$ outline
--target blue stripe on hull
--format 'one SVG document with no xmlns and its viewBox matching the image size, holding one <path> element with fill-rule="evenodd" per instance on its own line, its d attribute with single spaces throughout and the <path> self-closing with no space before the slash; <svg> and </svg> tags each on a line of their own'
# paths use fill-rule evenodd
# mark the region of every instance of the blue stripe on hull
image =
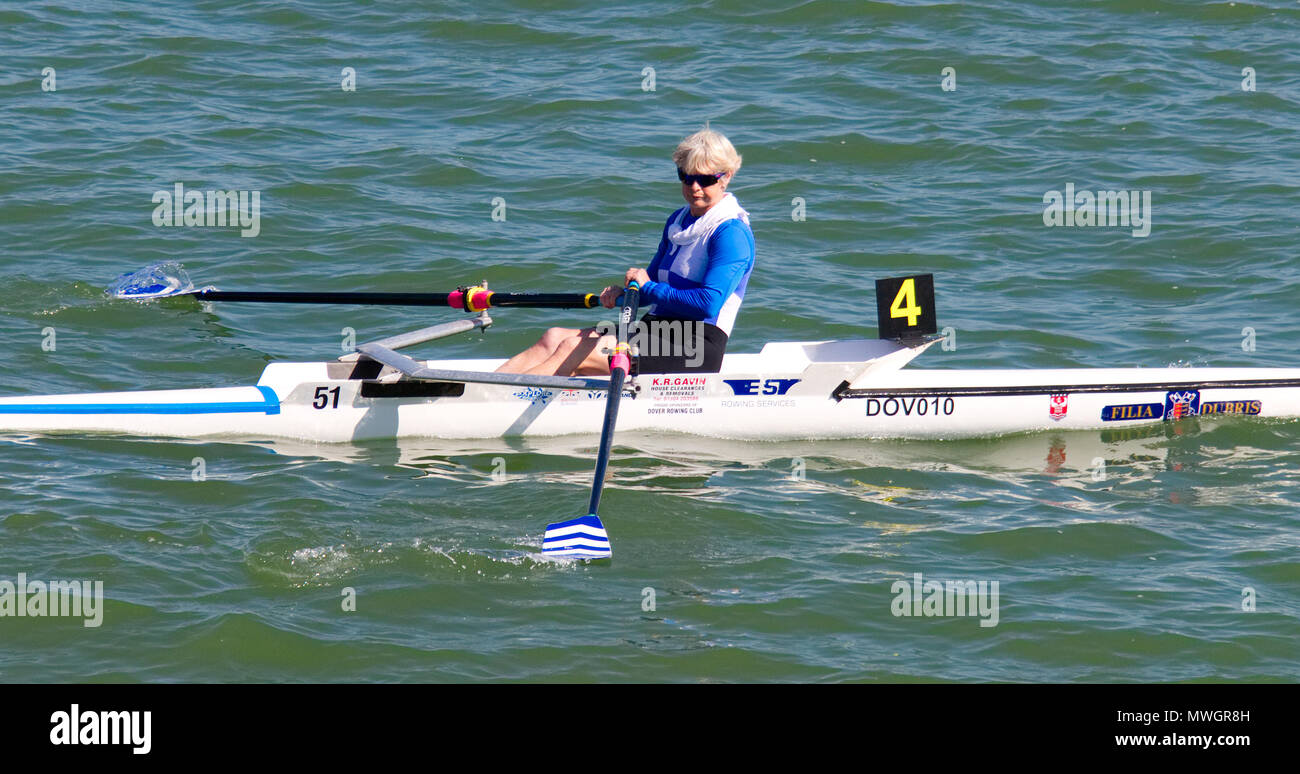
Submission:
<svg viewBox="0 0 1300 774">
<path fill-rule="evenodd" d="M 263 413 L 267 415 L 276 415 L 280 413 L 280 402 L 273 389 L 263 386 L 258 386 L 264 397 L 262 402 L 175 403 L 105 404 L 0 404 L 0 414 L 53 415 L 134 415 L 138 414 L 171 415 L 226 414 L 243 413 Z"/>
</svg>

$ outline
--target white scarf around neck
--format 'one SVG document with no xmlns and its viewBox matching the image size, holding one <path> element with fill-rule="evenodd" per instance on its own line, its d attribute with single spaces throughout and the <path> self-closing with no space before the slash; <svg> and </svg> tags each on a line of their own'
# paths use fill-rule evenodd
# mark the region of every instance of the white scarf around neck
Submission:
<svg viewBox="0 0 1300 774">
<path fill-rule="evenodd" d="M 684 217 L 676 220 L 668 227 L 668 240 L 674 244 L 679 245 L 691 244 L 701 239 L 707 239 L 718 226 L 730 219 L 737 218 L 749 226 L 748 212 L 740 206 L 738 201 L 732 193 L 726 193 L 722 200 L 713 206 L 687 228 L 683 228 L 678 224 Z"/>
</svg>

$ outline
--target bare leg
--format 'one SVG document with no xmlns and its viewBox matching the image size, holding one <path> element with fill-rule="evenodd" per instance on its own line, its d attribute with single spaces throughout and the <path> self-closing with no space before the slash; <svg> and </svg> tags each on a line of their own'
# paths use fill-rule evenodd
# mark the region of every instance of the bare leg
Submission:
<svg viewBox="0 0 1300 774">
<path fill-rule="evenodd" d="M 533 368 L 550 358 L 563 341 L 580 335 L 582 331 L 578 329 L 558 328 L 548 329 L 536 343 L 519 354 L 511 358 L 496 370 L 505 373 L 531 373 Z"/>
<path fill-rule="evenodd" d="M 576 336 L 565 339 L 548 358 L 525 373 L 568 376 L 579 375 L 603 375 L 609 373 L 608 356 L 602 349 L 612 349 L 617 342 L 613 335 L 602 335 L 594 329 L 585 329 Z"/>
</svg>

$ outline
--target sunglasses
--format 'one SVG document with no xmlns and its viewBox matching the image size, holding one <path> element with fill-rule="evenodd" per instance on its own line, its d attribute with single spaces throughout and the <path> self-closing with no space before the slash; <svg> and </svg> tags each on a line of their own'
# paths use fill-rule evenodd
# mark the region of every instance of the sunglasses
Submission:
<svg viewBox="0 0 1300 774">
<path fill-rule="evenodd" d="M 688 174 L 680 168 L 677 168 L 677 174 L 679 179 L 683 184 L 690 185 L 698 183 L 703 189 L 717 184 L 727 173 L 721 173 L 713 174 L 709 173 L 703 174 Z"/>
</svg>

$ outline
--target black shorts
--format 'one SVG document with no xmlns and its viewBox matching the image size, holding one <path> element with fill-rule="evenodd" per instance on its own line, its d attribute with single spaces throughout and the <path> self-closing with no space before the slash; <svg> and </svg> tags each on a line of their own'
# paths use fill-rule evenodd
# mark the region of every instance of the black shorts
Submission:
<svg viewBox="0 0 1300 774">
<path fill-rule="evenodd" d="M 720 371 L 729 335 L 716 326 L 698 321 L 670 318 L 647 314 L 630 333 L 631 343 L 638 344 L 639 356 L 633 359 L 632 374 L 695 373 L 716 373 Z"/>
</svg>

